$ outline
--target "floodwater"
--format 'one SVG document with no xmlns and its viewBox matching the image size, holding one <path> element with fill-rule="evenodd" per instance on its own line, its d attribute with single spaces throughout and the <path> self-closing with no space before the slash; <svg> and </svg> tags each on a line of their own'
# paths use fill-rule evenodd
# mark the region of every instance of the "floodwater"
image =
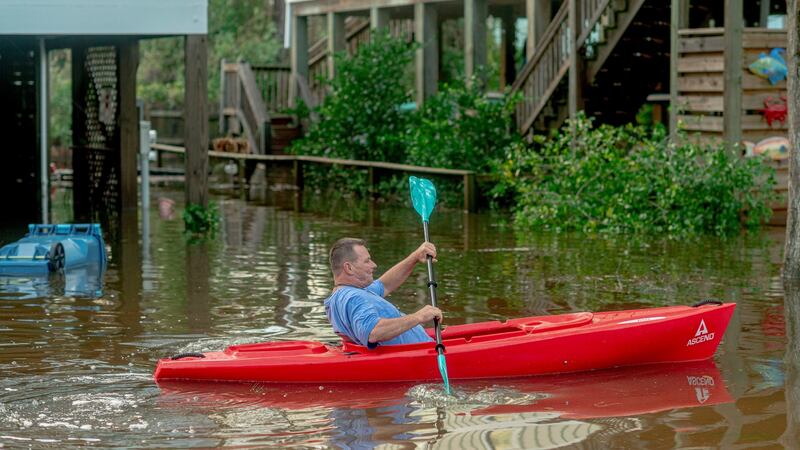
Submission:
<svg viewBox="0 0 800 450">
<path fill-rule="evenodd" d="M 787 339 L 786 323 L 798 323 L 796 308 L 785 302 L 779 275 L 784 230 L 768 230 L 758 236 L 682 241 L 648 238 L 542 234 L 524 237 L 513 233 L 506 216 L 437 211 L 432 218 L 431 235 L 438 248 L 439 301 L 449 324 L 588 310 L 611 310 L 692 303 L 710 297 L 739 304 L 714 360 L 701 363 L 621 369 L 510 380 L 453 383 L 455 397 L 444 397 L 439 384 L 273 386 L 266 384 L 155 384 L 151 378 L 157 359 L 182 352 L 216 350 L 238 343 L 294 339 L 337 340 L 326 320 L 322 303 L 333 285 L 326 262 L 328 245 L 341 236 L 365 237 L 382 271 L 420 244 L 422 230 L 412 209 L 374 209 L 365 220 L 352 221 L 321 213 L 298 213 L 226 197 L 217 197 L 223 222 L 215 240 L 187 244 L 180 218 L 182 191 L 154 190 L 148 239 L 130 239 L 137 220 L 130 219 L 114 233 L 129 237 L 108 242 L 113 255 L 105 274 L 79 273 L 45 279 L 0 278 L 0 448 L 126 447 L 143 448 L 285 447 L 308 448 L 672 448 L 797 448 L 800 403 L 797 353 L 800 345 Z M 409 313 L 427 303 L 424 271 L 419 269 L 390 300 Z M 177 215 L 159 214 L 156 198 L 177 200 Z M 0 229 L 2 244 L 20 237 L 24 229 Z M 327 205 L 341 214 L 348 205 Z"/>
</svg>

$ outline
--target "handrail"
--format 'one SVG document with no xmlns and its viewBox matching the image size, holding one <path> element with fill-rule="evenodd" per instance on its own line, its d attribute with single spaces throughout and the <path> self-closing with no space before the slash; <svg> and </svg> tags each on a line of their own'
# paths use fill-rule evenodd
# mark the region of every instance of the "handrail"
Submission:
<svg viewBox="0 0 800 450">
<path fill-rule="evenodd" d="M 516 105 L 516 118 L 518 130 L 524 134 L 532 125 L 535 119 L 544 108 L 569 67 L 571 46 L 569 42 L 568 15 L 568 2 L 564 1 L 545 31 L 543 37 L 534 54 L 512 86 L 512 92 L 523 92 L 523 100 Z"/>
<path fill-rule="evenodd" d="M 533 57 L 527 63 L 518 77 L 512 85 L 512 90 L 517 90 L 525 82 L 525 78 L 527 78 L 534 69 L 545 53 L 546 48 L 552 43 L 553 38 L 563 22 L 566 20 L 568 13 L 568 2 L 564 1 L 552 20 L 546 28 L 540 40 L 537 44 Z"/>
<path fill-rule="evenodd" d="M 397 163 L 320 157 L 307 155 L 289 155 L 267 154 L 261 155 L 214 151 L 208 150 L 209 157 L 239 160 L 272 161 L 298 161 L 334 165 L 342 165 L 358 167 L 367 167 L 408 172 L 458 176 L 475 175 L 475 171 L 459 169 L 438 168 Z M 184 155 L 186 151 L 184 147 L 155 143 L 150 145 L 153 150 Z"/>
<path fill-rule="evenodd" d="M 272 115 L 282 113 L 289 108 L 289 94 L 291 79 L 291 69 L 289 65 L 281 65 L 273 64 L 271 65 L 264 65 L 252 66 L 253 73 L 258 87 L 260 91 L 268 112 Z"/>
<path fill-rule="evenodd" d="M 319 78 L 328 78 L 327 58 L 328 54 L 327 38 L 322 38 L 309 48 L 309 76 L 308 83 L 311 90 L 315 95 L 317 102 L 321 102 L 327 93 L 324 85 Z M 348 43 L 352 40 L 359 40 L 361 34 L 370 32 L 370 21 L 362 18 L 354 17 L 347 17 L 345 24 L 345 38 Z"/>
<path fill-rule="evenodd" d="M 548 102 L 569 69 L 571 53 L 581 48 L 587 41 L 595 28 L 605 14 L 615 14 L 614 3 L 610 0 L 578 0 L 580 7 L 577 20 L 578 26 L 575 34 L 578 36 L 576 42 L 570 42 L 569 23 L 569 2 L 564 1 L 554 17 L 548 25 L 539 41 L 531 58 L 526 64 L 512 86 L 512 92 L 523 92 L 523 101 L 516 106 L 517 125 L 520 132 L 526 133 Z"/>
<path fill-rule="evenodd" d="M 259 154 L 267 154 L 270 146 L 270 118 L 260 92 L 256 84 L 255 77 L 249 64 L 240 62 L 230 64 L 224 61 L 221 65 L 221 87 L 220 110 L 221 132 L 226 132 L 228 117 L 234 117 L 243 130 L 248 142 L 251 152 Z"/>
<path fill-rule="evenodd" d="M 375 170 L 392 170 L 409 173 L 427 174 L 445 176 L 458 176 L 463 178 L 463 210 L 471 212 L 476 211 L 476 172 L 468 170 L 437 168 L 387 162 L 329 158 L 305 155 L 276 155 L 270 154 L 258 155 L 212 151 L 208 151 L 208 157 L 237 160 L 240 168 L 239 173 L 241 178 L 245 171 L 241 169 L 246 161 L 268 161 L 290 163 L 294 165 L 295 186 L 299 189 L 299 194 L 302 195 L 303 179 L 303 166 L 307 163 L 348 166 L 366 168 L 370 175 L 371 191 L 374 192 L 375 184 L 377 177 L 373 176 Z M 150 148 L 154 150 L 179 154 L 185 154 L 186 150 L 182 147 L 160 144 L 151 144 Z M 241 179 L 240 183 L 243 187 L 247 182 Z M 302 201 L 298 202 L 302 206 Z"/>
<path fill-rule="evenodd" d="M 581 17 L 580 24 L 588 23 L 592 25 L 586 26 L 584 30 L 579 30 L 576 48 L 580 48 L 589 36 L 597 23 L 606 11 L 610 4 L 610 0 L 583 0 L 581 10 L 580 9 Z M 586 16 L 591 14 L 589 19 L 585 20 Z"/>
</svg>

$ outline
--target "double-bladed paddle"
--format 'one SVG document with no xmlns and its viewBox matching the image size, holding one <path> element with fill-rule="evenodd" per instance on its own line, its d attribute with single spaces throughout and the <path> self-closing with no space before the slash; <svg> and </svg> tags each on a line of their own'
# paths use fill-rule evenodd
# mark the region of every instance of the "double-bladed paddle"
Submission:
<svg viewBox="0 0 800 450">
<path fill-rule="evenodd" d="M 430 242 L 428 226 L 430 215 L 435 207 L 437 194 L 433 183 L 427 179 L 411 176 L 409 180 L 410 190 L 413 207 L 422 218 L 424 235 L 425 242 Z M 448 375 L 444 352 L 445 348 L 442 343 L 441 334 L 441 327 L 438 319 L 434 319 L 435 334 L 438 365 L 444 384 L 445 392 L 450 395 L 450 388 Z M 436 284 L 431 256 L 427 254 L 428 284 L 432 306 L 437 308 L 436 291 L 437 282 Z"/>
</svg>

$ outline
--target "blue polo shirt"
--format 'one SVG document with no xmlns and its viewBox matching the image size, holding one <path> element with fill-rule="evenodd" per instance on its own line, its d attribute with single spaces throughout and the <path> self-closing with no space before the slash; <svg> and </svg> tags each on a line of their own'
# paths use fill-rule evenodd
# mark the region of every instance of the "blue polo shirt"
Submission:
<svg viewBox="0 0 800 450">
<path fill-rule="evenodd" d="M 345 335 L 358 344 L 373 348 L 378 344 L 368 344 L 368 337 L 379 320 L 383 318 L 389 319 L 398 318 L 404 316 L 395 306 L 383 298 L 384 286 L 380 280 L 376 280 L 364 289 L 351 286 L 343 286 L 338 289 L 328 298 L 324 302 L 327 316 L 335 332 Z M 418 325 L 392 339 L 380 342 L 381 345 L 389 345 L 406 344 L 433 341 L 421 326 Z"/>
</svg>

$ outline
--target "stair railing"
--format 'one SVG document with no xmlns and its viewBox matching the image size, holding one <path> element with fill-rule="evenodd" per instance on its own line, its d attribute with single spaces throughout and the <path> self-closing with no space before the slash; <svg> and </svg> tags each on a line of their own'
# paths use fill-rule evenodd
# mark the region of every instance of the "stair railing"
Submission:
<svg viewBox="0 0 800 450">
<path fill-rule="evenodd" d="M 316 104 L 321 103 L 327 93 L 324 85 L 323 80 L 328 78 L 328 68 L 327 61 L 328 53 L 327 37 L 324 37 L 309 47 L 308 57 L 309 59 L 309 66 L 308 85 L 311 91 L 312 96 Z M 345 33 L 348 51 L 352 54 L 356 51 L 358 47 L 370 39 L 370 20 L 358 17 L 348 17 L 345 22 Z"/>
<path fill-rule="evenodd" d="M 222 60 L 221 65 L 220 132 L 224 134 L 242 131 L 248 142 L 252 154 L 269 154 L 270 142 L 270 118 L 255 79 L 251 65 L 241 62 L 231 63 Z"/>
<path fill-rule="evenodd" d="M 578 0 L 579 6 L 577 41 L 572 45 L 569 38 L 569 1 L 565 0 L 544 32 L 531 58 L 526 64 L 512 86 L 512 92 L 522 92 L 523 100 L 516 106 L 516 115 L 517 127 L 521 133 L 526 134 L 546 106 L 570 67 L 570 55 L 574 48 L 580 49 L 595 31 L 603 31 L 597 29 L 602 18 L 608 14 L 615 14 L 614 5 L 621 0 Z"/>
<path fill-rule="evenodd" d="M 267 65 L 255 65 L 251 67 L 259 90 L 260 91 L 267 110 L 271 116 L 284 113 L 289 107 L 289 92 L 291 80 L 291 66 L 284 64 L 269 64 Z"/>
<path fill-rule="evenodd" d="M 516 119 L 518 129 L 522 134 L 526 134 L 547 103 L 570 66 L 568 10 L 568 1 L 564 1 L 553 19 L 545 30 L 533 55 L 512 85 L 512 92 L 521 92 L 524 98 L 516 105 Z"/>
</svg>

